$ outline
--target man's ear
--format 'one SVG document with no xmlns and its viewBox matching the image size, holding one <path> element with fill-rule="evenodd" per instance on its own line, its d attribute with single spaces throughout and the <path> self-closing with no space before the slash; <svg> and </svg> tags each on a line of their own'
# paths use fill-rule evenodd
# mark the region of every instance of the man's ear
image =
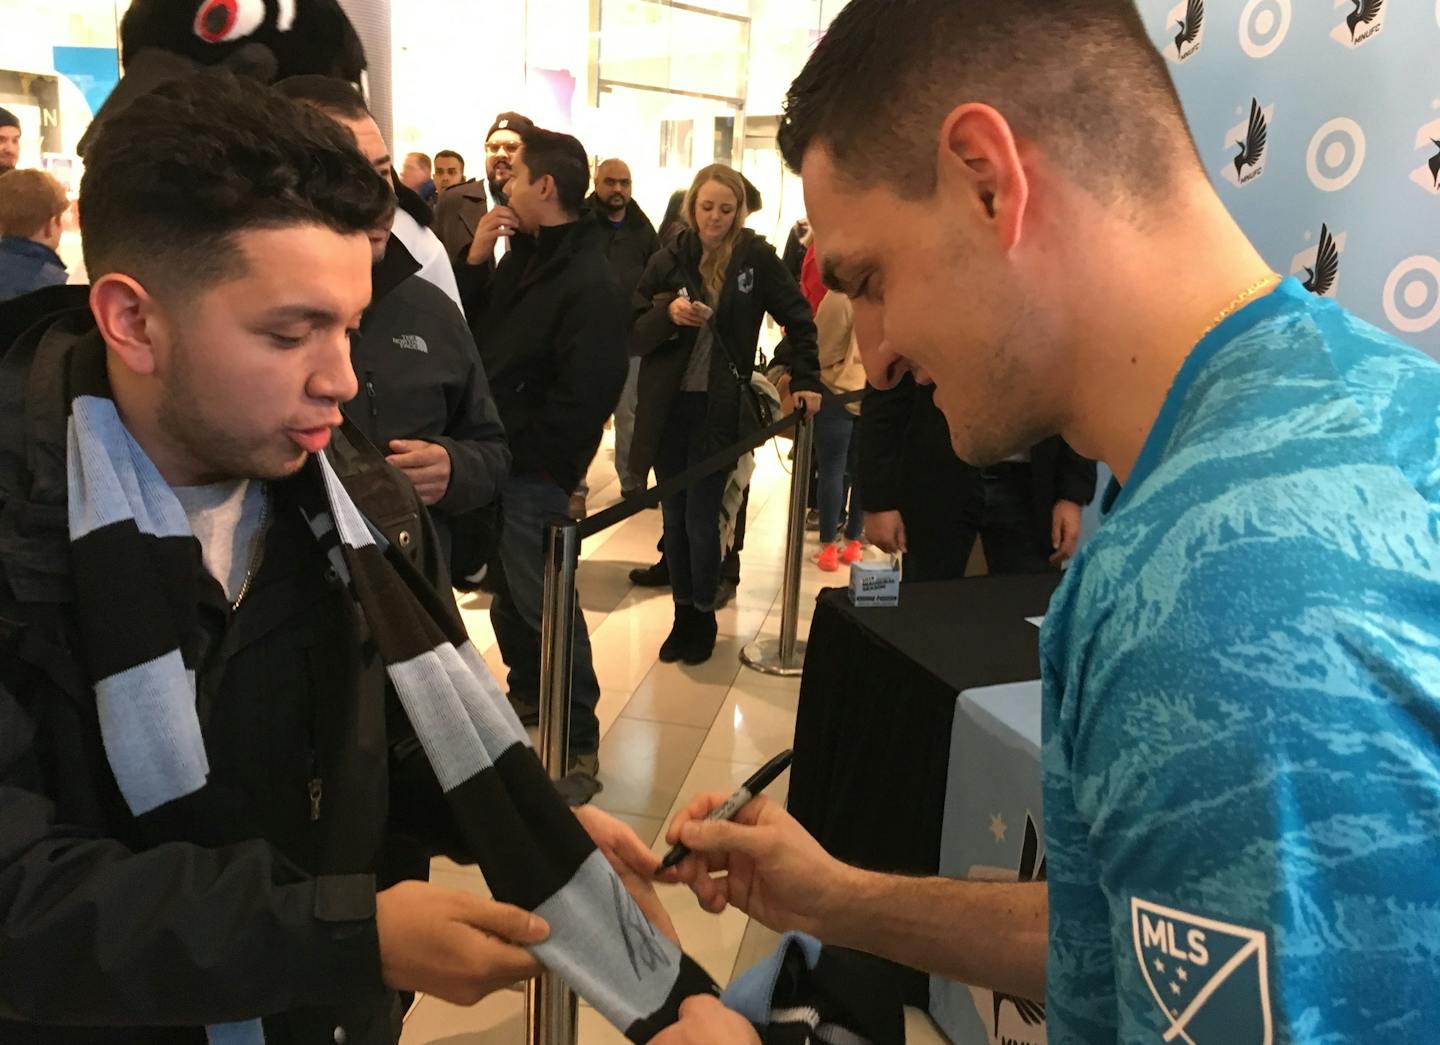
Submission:
<svg viewBox="0 0 1440 1045">
<path fill-rule="evenodd" d="M 157 360 L 154 341 L 158 328 L 157 304 L 141 284 L 129 276 L 113 273 L 104 275 L 93 283 L 90 292 L 90 306 L 100 332 L 109 349 L 135 374 L 147 376 L 154 374 Z"/>
<path fill-rule="evenodd" d="M 993 107 L 976 102 L 956 107 L 945 119 L 941 127 L 937 163 L 938 190 L 976 210 L 994 228 L 1000 250 L 1008 252 L 1017 245 L 1022 235 L 1030 191 L 1028 175 L 1022 163 L 1014 134 L 1007 120 Z"/>
</svg>

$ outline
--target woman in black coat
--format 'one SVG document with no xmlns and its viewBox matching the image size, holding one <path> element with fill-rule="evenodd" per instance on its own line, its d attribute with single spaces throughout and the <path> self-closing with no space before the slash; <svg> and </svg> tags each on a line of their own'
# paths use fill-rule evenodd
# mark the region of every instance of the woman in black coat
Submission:
<svg viewBox="0 0 1440 1045">
<path fill-rule="evenodd" d="M 750 381 L 760 330 L 767 313 L 784 327 L 792 348 L 792 390 L 811 411 L 819 409 L 820 390 L 815 327 L 808 303 L 766 240 L 744 227 L 746 191 L 742 176 L 727 166 L 715 165 L 699 171 L 683 206 L 688 228 L 652 258 L 638 286 L 634 352 L 643 358 L 630 467 L 639 475 L 653 466 L 658 480 L 664 481 L 739 439 L 740 382 Z M 665 551 L 675 603 L 675 625 L 660 650 L 661 661 L 700 664 L 712 654 L 717 631 L 715 609 L 721 559 L 718 523 L 729 469 L 708 477 L 662 503 Z"/>
</svg>

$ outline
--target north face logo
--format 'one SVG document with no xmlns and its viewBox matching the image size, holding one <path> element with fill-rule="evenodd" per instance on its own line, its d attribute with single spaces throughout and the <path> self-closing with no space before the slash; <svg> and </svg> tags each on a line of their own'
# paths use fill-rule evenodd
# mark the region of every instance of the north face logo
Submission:
<svg viewBox="0 0 1440 1045">
<path fill-rule="evenodd" d="M 424 339 L 417 335 L 408 334 L 396 336 L 392 339 L 394 344 L 403 349 L 428 354 L 428 346 Z"/>
</svg>

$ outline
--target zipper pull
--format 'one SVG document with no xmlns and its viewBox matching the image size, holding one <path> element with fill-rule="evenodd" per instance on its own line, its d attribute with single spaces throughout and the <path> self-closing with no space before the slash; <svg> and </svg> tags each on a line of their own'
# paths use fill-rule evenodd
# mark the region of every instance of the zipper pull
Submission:
<svg viewBox="0 0 1440 1045">
<path fill-rule="evenodd" d="M 311 822 L 317 822 L 320 818 L 321 803 L 323 791 L 322 780 L 317 776 L 309 782 L 308 789 L 311 811 Z"/>
<path fill-rule="evenodd" d="M 372 380 L 367 377 L 365 387 L 369 401 L 370 411 L 372 419 L 378 417 L 378 408 L 376 400 L 376 391 Z"/>
</svg>

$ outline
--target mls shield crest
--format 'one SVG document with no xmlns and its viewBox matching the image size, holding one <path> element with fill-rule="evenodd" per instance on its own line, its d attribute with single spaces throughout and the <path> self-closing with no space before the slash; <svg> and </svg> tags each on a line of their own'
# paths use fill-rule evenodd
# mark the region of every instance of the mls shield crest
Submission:
<svg viewBox="0 0 1440 1045">
<path fill-rule="evenodd" d="M 1144 980 L 1165 1019 L 1164 1042 L 1191 1045 L 1271 1045 L 1272 1025 L 1269 998 L 1267 940 L 1264 932 L 1193 915 L 1132 897 L 1132 929 L 1135 951 Z"/>
</svg>

